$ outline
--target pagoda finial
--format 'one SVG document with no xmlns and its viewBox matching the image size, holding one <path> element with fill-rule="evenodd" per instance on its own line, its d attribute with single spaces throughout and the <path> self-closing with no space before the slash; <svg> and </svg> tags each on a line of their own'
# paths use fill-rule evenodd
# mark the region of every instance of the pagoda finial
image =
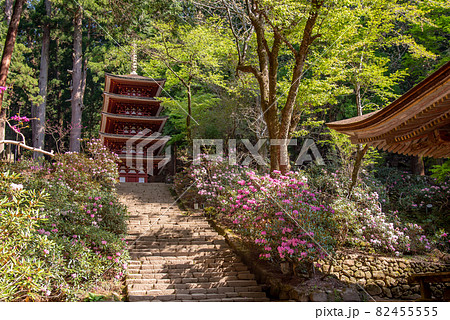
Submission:
<svg viewBox="0 0 450 320">
<path fill-rule="evenodd" d="M 136 44 L 133 40 L 132 46 L 131 57 L 132 61 L 132 65 L 131 74 L 133 75 L 137 75 L 137 57 L 136 48 Z"/>
</svg>

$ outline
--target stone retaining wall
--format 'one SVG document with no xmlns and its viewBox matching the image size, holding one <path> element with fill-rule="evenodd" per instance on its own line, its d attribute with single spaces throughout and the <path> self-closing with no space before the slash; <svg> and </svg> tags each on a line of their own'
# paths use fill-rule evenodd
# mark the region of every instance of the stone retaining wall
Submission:
<svg viewBox="0 0 450 320">
<path fill-rule="evenodd" d="M 420 285 L 409 285 L 407 279 L 411 274 L 420 273 L 439 272 L 450 271 L 450 266 L 445 264 L 428 262 L 410 259 L 401 258 L 379 257 L 379 256 L 355 254 L 348 255 L 338 254 L 336 259 L 330 266 L 330 262 L 322 261 L 322 272 L 329 272 L 343 282 L 353 283 L 357 283 L 363 287 L 371 295 L 376 297 L 394 299 L 414 300 L 420 298 Z M 443 294 L 444 284 L 431 285 L 433 295 L 437 298 L 442 298 Z"/>
</svg>

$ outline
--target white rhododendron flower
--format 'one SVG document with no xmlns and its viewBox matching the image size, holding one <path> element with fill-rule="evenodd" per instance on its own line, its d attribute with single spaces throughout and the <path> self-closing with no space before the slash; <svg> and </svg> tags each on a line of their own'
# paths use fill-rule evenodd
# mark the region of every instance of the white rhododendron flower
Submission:
<svg viewBox="0 0 450 320">
<path fill-rule="evenodd" d="M 17 184 L 11 183 L 10 187 L 14 190 L 21 190 L 23 189 L 23 185 L 21 184 Z"/>
</svg>

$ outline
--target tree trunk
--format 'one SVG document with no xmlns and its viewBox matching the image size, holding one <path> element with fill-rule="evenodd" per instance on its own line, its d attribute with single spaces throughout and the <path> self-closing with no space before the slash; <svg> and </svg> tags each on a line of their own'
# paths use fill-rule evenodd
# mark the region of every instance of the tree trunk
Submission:
<svg viewBox="0 0 450 320">
<path fill-rule="evenodd" d="M 55 50 L 56 54 L 55 61 L 55 76 L 56 80 L 61 81 L 61 74 L 60 67 L 59 67 L 62 63 L 61 59 L 59 59 L 58 54 L 58 53 L 60 49 L 60 39 L 56 37 L 55 41 L 55 45 L 56 49 Z M 61 103 L 57 103 L 57 119 L 56 123 L 61 127 L 63 127 L 64 123 L 64 110 Z M 57 90 L 56 97 L 56 101 L 61 101 L 62 97 L 62 90 Z"/>
<path fill-rule="evenodd" d="M 358 116 L 362 116 L 363 114 L 363 110 L 361 96 L 361 87 L 359 82 L 358 81 L 355 85 L 355 94 L 356 98 L 357 112 Z"/>
<path fill-rule="evenodd" d="M 74 18 L 74 30 L 73 59 L 72 82 L 71 108 L 72 114 L 71 121 L 70 144 L 70 151 L 75 152 L 79 152 L 80 150 L 81 127 L 82 113 L 82 67 L 82 19 L 83 17 L 81 8 L 78 8 Z"/>
<path fill-rule="evenodd" d="M 264 115 L 264 119 L 267 125 L 267 132 L 269 137 L 270 145 L 269 151 L 270 153 L 270 171 L 271 173 L 276 170 L 279 171 L 280 169 L 280 146 L 271 142 L 278 139 L 278 127 L 279 129 L 277 115 L 278 113 L 277 108 L 273 107 L 269 109 L 269 107 L 264 105 L 270 105 L 270 102 L 261 100 L 261 104 Z M 268 89 L 267 92 L 261 91 L 262 97 L 265 95 L 268 95 Z"/>
<path fill-rule="evenodd" d="M 25 3 L 25 0 L 16 0 L 7 33 L 4 48 L 0 65 L 0 86 L 6 86 L 6 81 L 9 70 L 10 65 L 18 30 L 19 25 L 24 3 Z M 0 140 L 5 140 L 6 116 L 6 109 L 2 107 L 4 92 L 3 90 L 0 90 Z M 2 152 L 5 146 L 0 145 L 0 152 Z"/>
<path fill-rule="evenodd" d="M 349 188 L 348 197 L 351 198 L 351 194 L 353 189 L 356 184 L 359 172 L 361 166 L 362 160 L 368 149 L 368 145 L 366 145 L 363 149 L 361 144 L 357 144 L 357 150 L 355 162 L 353 168 L 351 183 L 350 187 Z M 361 96 L 361 87 L 359 82 L 356 82 L 355 87 L 355 91 L 357 110 L 358 116 L 361 116 L 363 114 L 363 110 Z"/>
<path fill-rule="evenodd" d="M 188 114 L 186 118 L 186 121 L 187 137 L 189 143 L 191 140 L 192 135 L 191 134 L 191 124 L 192 108 L 191 103 L 192 105 L 192 97 L 191 88 L 189 84 L 187 87 L 187 96 L 188 100 L 187 102 L 188 110 Z"/>
<path fill-rule="evenodd" d="M 305 58 L 306 60 L 306 54 L 303 56 L 298 56 L 294 69 L 291 84 L 286 103 L 281 113 L 281 120 L 279 134 L 278 140 L 279 139 L 285 140 L 286 142 L 280 146 L 280 156 L 284 159 L 289 159 L 288 148 L 288 142 L 292 116 L 294 112 L 295 103 L 302 74 Z M 280 164 L 280 171 L 284 174 L 290 170 L 290 165 L 288 160 L 286 163 Z M 311 36 L 308 33 L 307 37 Z"/>
<path fill-rule="evenodd" d="M 84 106 L 83 104 L 86 86 L 87 72 L 88 59 L 87 54 L 87 50 L 89 47 L 90 42 L 90 38 L 91 24 L 89 23 L 87 30 L 87 42 L 84 59 L 83 60 L 82 82 L 81 87 L 81 94 L 82 108 L 83 110 Z"/>
<path fill-rule="evenodd" d="M 40 67 L 39 88 L 39 94 L 43 99 L 42 103 L 38 105 L 32 104 L 32 117 L 37 119 L 33 120 L 32 132 L 33 136 L 33 147 L 39 149 L 44 149 L 45 129 L 46 113 L 47 91 L 48 78 L 49 58 L 50 34 L 50 26 L 48 22 L 46 22 L 43 27 L 43 32 Z M 50 18 L 51 12 L 51 4 L 49 0 L 44 0 L 47 18 Z M 44 156 L 39 152 L 34 152 L 32 157 L 37 158 Z"/>
<path fill-rule="evenodd" d="M 425 169 L 423 159 L 423 157 L 416 156 L 412 156 L 414 157 L 411 157 L 411 169 L 413 173 L 414 174 L 424 176 L 425 174 Z"/>
<path fill-rule="evenodd" d="M 4 11 L 5 15 L 5 19 L 7 23 L 7 25 L 9 25 L 12 17 L 14 1 L 12 0 L 5 0 L 5 7 Z"/>
<path fill-rule="evenodd" d="M 360 149 L 358 145 L 358 149 L 355 162 L 353 169 L 352 174 L 351 184 L 349 188 L 348 197 L 350 200 L 352 192 L 353 189 L 356 184 L 359 172 L 361 166 L 362 160 L 367 151 L 369 147 L 367 144 L 363 149 Z"/>
</svg>

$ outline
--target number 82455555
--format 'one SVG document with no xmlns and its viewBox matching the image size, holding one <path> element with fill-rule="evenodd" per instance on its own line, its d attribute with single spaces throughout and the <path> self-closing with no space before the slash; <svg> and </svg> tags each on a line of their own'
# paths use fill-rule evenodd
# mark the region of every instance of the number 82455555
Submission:
<svg viewBox="0 0 450 320">
<path fill-rule="evenodd" d="M 395 316 L 402 317 L 426 317 L 428 316 L 433 317 L 437 316 L 438 312 L 437 311 L 437 307 L 430 307 L 418 306 L 414 307 L 409 307 L 376 307 L 376 316 L 382 316 L 387 317 L 392 316 L 397 317 Z"/>
</svg>

